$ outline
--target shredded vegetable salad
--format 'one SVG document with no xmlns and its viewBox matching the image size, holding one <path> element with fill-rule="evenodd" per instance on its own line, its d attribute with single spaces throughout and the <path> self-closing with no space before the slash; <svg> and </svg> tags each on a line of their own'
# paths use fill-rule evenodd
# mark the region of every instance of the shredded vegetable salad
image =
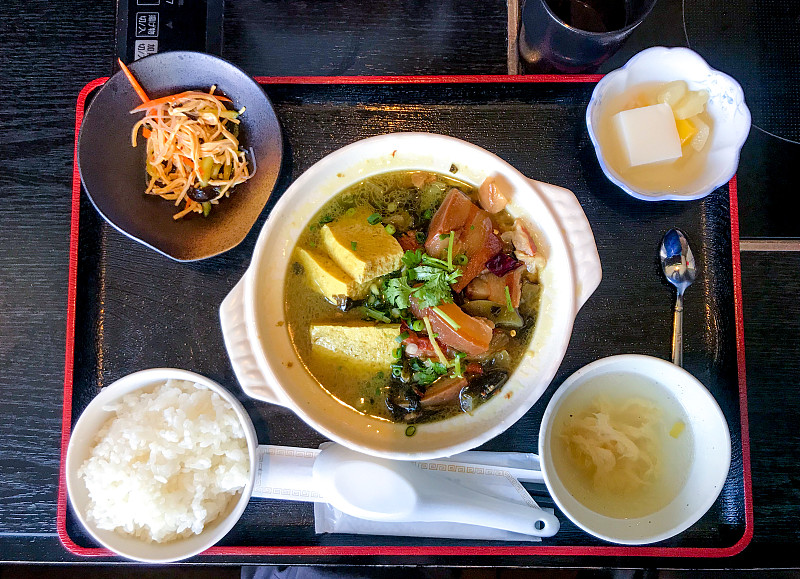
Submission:
<svg viewBox="0 0 800 579">
<path fill-rule="evenodd" d="M 246 109 L 230 110 L 225 104 L 232 102 L 226 96 L 214 94 L 215 86 L 207 92 L 189 91 L 151 100 L 123 64 L 123 69 L 144 103 L 132 110 L 131 114 L 144 112 L 145 116 L 134 125 L 131 136 L 132 146 L 136 148 L 139 131 L 146 138 L 147 167 L 148 185 L 144 193 L 159 196 L 182 208 L 172 216 L 176 220 L 194 212 L 208 216 L 213 206 L 229 194 L 233 187 L 248 180 L 251 176 L 246 153 L 238 140 L 240 117 Z"/>
</svg>

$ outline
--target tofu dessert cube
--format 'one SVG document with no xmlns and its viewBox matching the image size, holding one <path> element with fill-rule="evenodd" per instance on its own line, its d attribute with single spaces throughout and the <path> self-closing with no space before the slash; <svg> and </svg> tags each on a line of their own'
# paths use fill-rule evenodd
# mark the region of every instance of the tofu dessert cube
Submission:
<svg viewBox="0 0 800 579">
<path fill-rule="evenodd" d="M 399 269 L 404 251 L 396 239 L 387 232 L 380 222 L 372 224 L 368 221 L 370 210 L 362 209 L 349 216 L 345 216 L 323 226 L 321 230 L 322 243 L 328 254 L 344 272 L 358 283 L 364 283 Z"/>
<path fill-rule="evenodd" d="M 671 107 L 665 103 L 627 110 L 615 114 L 611 121 L 616 130 L 622 150 L 630 167 L 673 161 L 682 156 L 681 141 Z"/>
<path fill-rule="evenodd" d="M 343 323 L 319 323 L 310 325 L 310 334 L 312 349 L 324 349 L 329 353 L 348 360 L 379 367 L 387 367 L 395 361 L 392 353 L 399 345 L 396 339 L 400 334 L 400 324 L 380 324 L 373 322 L 350 321 Z"/>
</svg>

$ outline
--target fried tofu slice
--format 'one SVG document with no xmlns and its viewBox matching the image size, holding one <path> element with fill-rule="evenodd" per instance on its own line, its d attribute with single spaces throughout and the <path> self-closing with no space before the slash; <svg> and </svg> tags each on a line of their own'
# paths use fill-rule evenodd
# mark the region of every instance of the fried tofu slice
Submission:
<svg viewBox="0 0 800 579">
<path fill-rule="evenodd" d="M 330 301 L 336 303 L 346 297 L 356 300 L 364 299 L 369 291 L 369 283 L 360 284 L 345 272 L 327 255 L 321 252 L 310 249 L 298 248 L 296 252 L 296 259 L 303 266 L 307 282 Z"/>
<path fill-rule="evenodd" d="M 351 216 L 345 216 L 322 227 L 321 231 L 322 243 L 328 254 L 339 267 L 359 284 L 364 283 L 399 269 L 404 251 L 395 238 L 388 233 L 380 223 L 371 224 L 367 221 L 371 211 L 363 207 Z"/>
<path fill-rule="evenodd" d="M 386 367 L 395 361 L 392 352 L 400 346 L 396 339 L 400 334 L 400 324 L 381 324 L 364 321 L 352 321 L 344 323 L 319 323 L 310 325 L 310 333 L 312 348 L 316 350 L 322 349 L 339 357 L 365 364 Z"/>
</svg>

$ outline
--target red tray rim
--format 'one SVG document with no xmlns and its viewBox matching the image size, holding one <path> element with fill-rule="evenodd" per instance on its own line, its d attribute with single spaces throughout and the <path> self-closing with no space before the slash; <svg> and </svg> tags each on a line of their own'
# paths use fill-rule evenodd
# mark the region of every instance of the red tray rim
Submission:
<svg viewBox="0 0 800 579">
<path fill-rule="evenodd" d="M 733 556 L 743 551 L 753 538 L 753 510 L 745 365 L 737 181 L 735 175 L 729 183 L 733 277 L 743 470 L 744 480 L 745 532 L 734 545 L 727 547 L 674 547 L 610 545 L 606 546 L 527 545 L 517 546 L 371 546 L 217 546 L 204 551 L 200 556 L 400 556 L 404 555 L 427 556 L 541 556 L 668 557 L 720 558 Z M 65 463 L 71 428 L 74 358 L 75 314 L 77 286 L 79 220 L 81 185 L 77 162 L 77 143 L 87 98 L 91 92 L 107 81 L 109 77 L 101 77 L 87 83 L 79 93 L 76 106 L 75 135 L 73 154 L 73 168 L 67 306 L 66 341 L 60 465 L 57 504 L 57 533 L 64 547 L 74 555 L 90 557 L 118 557 L 115 553 L 105 548 L 83 547 L 73 541 L 66 529 L 67 498 Z M 476 83 L 597 83 L 603 75 L 516 75 L 374 76 L 258 76 L 253 78 L 260 84 L 314 84 L 347 85 Z"/>
</svg>

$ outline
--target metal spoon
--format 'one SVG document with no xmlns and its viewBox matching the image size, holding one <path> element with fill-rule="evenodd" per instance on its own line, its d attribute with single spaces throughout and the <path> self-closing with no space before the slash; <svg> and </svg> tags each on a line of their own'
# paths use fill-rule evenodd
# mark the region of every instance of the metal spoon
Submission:
<svg viewBox="0 0 800 579">
<path fill-rule="evenodd" d="M 695 260 L 685 234 L 677 229 L 671 229 L 664 236 L 660 250 L 660 259 L 663 271 L 668 281 L 677 287 L 677 295 L 674 313 L 674 324 L 672 342 L 672 356 L 674 365 L 682 366 L 683 356 L 683 340 L 682 333 L 683 311 L 683 294 L 696 278 L 696 269 Z"/>
</svg>

